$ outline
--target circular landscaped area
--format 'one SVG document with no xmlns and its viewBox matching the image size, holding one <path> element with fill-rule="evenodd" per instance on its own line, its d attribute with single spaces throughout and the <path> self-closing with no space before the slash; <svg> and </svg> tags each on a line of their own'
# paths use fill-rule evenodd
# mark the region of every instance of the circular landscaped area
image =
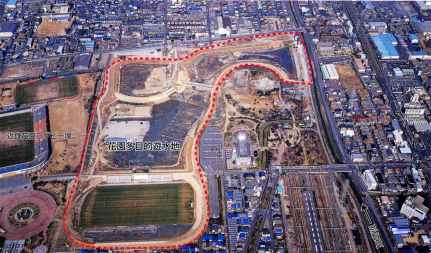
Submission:
<svg viewBox="0 0 431 253">
<path fill-rule="evenodd" d="M 57 206 L 54 199 L 47 193 L 41 191 L 29 190 L 20 191 L 0 197 L 0 227 L 6 231 L 4 236 L 8 239 L 12 240 L 25 239 L 37 234 L 46 229 L 51 222 L 55 214 Z"/>
</svg>

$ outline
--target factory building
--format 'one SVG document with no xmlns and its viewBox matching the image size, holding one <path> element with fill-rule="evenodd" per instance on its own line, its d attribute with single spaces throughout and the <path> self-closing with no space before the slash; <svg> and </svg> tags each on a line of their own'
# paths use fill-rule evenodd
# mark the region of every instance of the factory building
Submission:
<svg viewBox="0 0 431 253">
<path fill-rule="evenodd" d="M 339 76 L 338 73 L 334 64 L 323 64 L 325 65 L 321 65 L 321 69 L 323 76 L 324 79 L 327 80 L 339 80 Z"/>
<path fill-rule="evenodd" d="M 394 35 L 389 33 L 383 33 L 385 34 L 373 35 L 372 34 L 371 39 L 379 54 L 379 57 L 383 60 L 396 60 L 400 58 L 399 54 L 395 46 L 398 45 L 398 42 Z"/>
<path fill-rule="evenodd" d="M 17 24 L 12 22 L 1 22 L 0 25 L 0 38 L 8 38 L 12 37 L 15 32 L 16 32 L 17 28 Z"/>
<path fill-rule="evenodd" d="M 246 132 L 242 131 L 241 131 L 236 134 L 236 143 L 235 148 L 233 151 L 233 157 L 236 161 L 236 165 L 241 168 L 247 168 L 251 166 L 252 164 L 252 158 L 251 145 L 250 140 Z"/>
<path fill-rule="evenodd" d="M 420 196 L 417 196 L 414 198 L 411 196 L 406 199 L 401 208 L 400 213 L 404 215 L 408 218 L 411 219 L 415 218 L 419 220 L 424 220 L 429 210 L 430 209 L 423 204 L 424 200 L 424 198 Z"/>
<path fill-rule="evenodd" d="M 386 32 L 388 27 L 386 23 L 384 22 L 368 22 L 368 32 L 373 33 L 382 33 Z"/>
<path fill-rule="evenodd" d="M 404 107 L 404 113 L 406 120 L 408 124 L 414 126 L 415 130 L 418 132 L 424 132 L 431 131 L 431 123 L 426 119 L 425 114 L 425 107 L 421 104 L 419 102 L 419 94 L 414 94 L 414 96 L 412 97 L 410 102 L 405 104 Z"/>
<path fill-rule="evenodd" d="M 16 7 L 17 0 L 8 0 L 5 7 L 9 9 L 15 9 Z"/>
<path fill-rule="evenodd" d="M 373 174 L 372 170 L 365 170 L 363 174 L 363 178 L 364 182 L 367 187 L 368 190 L 376 190 L 378 185 L 377 181 L 374 175 Z"/>
</svg>

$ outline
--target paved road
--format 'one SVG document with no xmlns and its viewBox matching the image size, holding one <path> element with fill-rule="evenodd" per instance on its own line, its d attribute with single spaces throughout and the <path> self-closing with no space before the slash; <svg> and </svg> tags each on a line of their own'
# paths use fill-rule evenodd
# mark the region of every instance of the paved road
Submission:
<svg viewBox="0 0 431 253">
<path fill-rule="evenodd" d="M 76 174 L 71 173 L 69 174 L 54 175 L 44 176 L 38 177 L 36 181 L 46 182 L 57 181 L 71 181 L 74 179 L 75 175 Z"/>
</svg>

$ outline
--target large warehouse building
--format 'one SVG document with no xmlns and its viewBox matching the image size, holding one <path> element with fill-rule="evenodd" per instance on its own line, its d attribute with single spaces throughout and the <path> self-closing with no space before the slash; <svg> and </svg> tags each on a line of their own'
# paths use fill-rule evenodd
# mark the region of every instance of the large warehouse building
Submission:
<svg viewBox="0 0 431 253">
<path fill-rule="evenodd" d="M 396 60 L 400 58 L 399 54 L 395 46 L 398 45 L 398 42 L 394 35 L 389 33 L 382 33 L 384 34 L 373 35 L 372 34 L 371 39 L 374 45 L 378 51 L 379 55 L 382 60 Z"/>
</svg>

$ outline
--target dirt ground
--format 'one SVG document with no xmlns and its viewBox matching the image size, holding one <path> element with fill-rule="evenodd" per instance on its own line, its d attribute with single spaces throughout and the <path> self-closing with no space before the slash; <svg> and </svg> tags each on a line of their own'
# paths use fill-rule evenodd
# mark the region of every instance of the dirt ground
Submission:
<svg viewBox="0 0 431 253">
<path fill-rule="evenodd" d="M 46 63 L 45 61 L 37 61 L 39 62 L 35 62 L 24 64 L 12 65 L 5 67 L 1 75 L 0 76 L 0 81 L 8 80 L 14 78 L 34 77 L 43 74 Z"/>
<path fill-rule="evenodd" d="M 51 103 L 49 106 L 49 113 L 51 121 L 50 125 L 52 133 L 71 133 L 71 139 L 67 140 L 62 138 L 56 139 L 52 139 L 51 141 L 53 149 L 52 158 L 49 163 L 48 170 L 61 172 L 62 171 L 69 172 L 78 166 L 80 153 L 82 149 L 82 144 L 85 132 L 85 124 L 88 117 L 79 101 L 75 100 L 70 101 L 63 101 Z"/>
<path fill-rule="evenodd" d="M 27 104 L 50 100 L 59 99 L 66 97 L 71 97 L 76 96 L 79 92 L 78 84 L 76 77 L 67 77 L 63 78 L 44 80 L 37 80 L 28 82 L 20 85 L 16 87 L 15 94 L 15 103 L 20 104 Z"/>
<path fill-rule="evenodd" d="M 0 207 L 3 211 L 0 214 L 0 226 L 7 231 L 5 237 L 12 240 L 25 239 L 37 234 L 41 231 L 45 231 L 55 214 L 57 206 L 53 198 L 48 193 L 32 190 L 23 190 L 25 191 L 20 191 L 0 197 Z M 37 216 L 34 216 L 33 220 L 24 226 L 16 226 L 9 218 L 10 213 L 13 212 L 14 208 L 20 205 L 28 206 L 29 204 L 38 208 L 39 212 Z"/>
<path fill-rule="evenodd" d="M 45 19 L 42 22 L 38 27 L 36 32 L 36 36 L 41 37 L 45 37 L 62 36 L 66 35 L 66 30 L 70 28 L 72 21 L 50 21 Z"/>
<path fill-rule="evenodd" d="M 2 86 L 0 89 L 0 107 L 9 105 L 14 104 L 15 100 L 14 102 L 15 99 L 13 95 L 15 91 L 16 87 L 16 83 L 9 83 L 5 84 L 2 84 Z M 6 94 L 9 92 L 11 94 Z"/>
<path fill-rule="evenodd" d="M 260 73 L 254 76 L 250 75 L 248 71 L 244 71 L 236 75 L 230 80 L 226 82 L 225 89 L 225 94 L 226 102 L 232 106 L 232 110 L 234 107 L 234 114 L 245 116 L 251 116 L 255 118 L 263 119 L 266 113 L 270 110 L 275 108 L 277 104 L 280 104 L 278 93 L 274 92 L 270 95 L 263 96 L 259 96 L 256 89 L 255 84 L 260 78 L 266 77 L 264 73 Z M 242 113 L 240 108 L 243 108 L 247 110 L 250 110 L 250 114 L 243 112 Z"/>
<path fill-rule="evenodd" d="M 271 150 L 273 154 L 273 164 L 280 165 L 312 165 L 327 164 L 328 162 L 321 142 L 319 136 L 315 131 L 296 128 L 297 129 L 292 128 L 288 129 L 275 128 L 275 130 L 271 130 L 268 140 L 268 146 Z"/>
<path fill-rule="evenodd" d="M 52 149 L 52 154 L 47 169 L 40 172 L 43 174 L 55 174 L 65 172 L 72 172 L 79 164 L 79 159 L 83 146 L 82 144 L 86 133 L 86 125 L 88 118 L 88 114 L 85 108 L 94 88 L 95 80 L 96 80 L 95 75 L 85 74 L 87 75 L 79 75 L 78 78 L 81 92 L 79 96 L 75 98 L 52 102 L 48 106 L 50 125 L 50 132 L 56 135 L 58 138 L 51 139 Z M 66 133 L 71 133 L 71 139 L 66 139 L 61 136 Z"/>
<path fill-rule="evenodd" d="M 360 97 L 364 97 L 368 96 L 368 93 L 366 89 L 363 85 L 361 81 L 358 77 L 356 73 L 350 64 L 338 64 L 337 66 L 336 64 L 336 69 L 339 75 L 342 85 L 349 91 L 351 91 L 356 90 L 358 94 Z"/>
<path fill-rule="evenodd" d="M 156 93 L 160 92 L 166 88 L 166 81 L 170 76 L 169 69 L 167 65 L 157 64 L 135 64 L 133 63 L 122 66 L 120 70 L 120 75 L 119 92 L 126 95 L 131 96 L 145 96 Z"/>
<path fill-rule="evenodd" d="M 306 160 L 305 158 L 305 165 L 313 165 L 326 164 L 328 163 L 327 159 L 325 155 L 324 149 L 322 144 L 317 133 L 313 131 L 308 130 L 304 130 L 301 135 L 303 138 L 303 140 Z"/>
<path fill-rule="evenodd" d="M 66 194 L 66 190 L 67 182 L 53 181 L 55 182 L 47 182 L 35 183 L 34 185 L 34 189 L 49 193 L 55 200 L 58 205 L 63 204 Z"/>
<path fill-rule="evenodd" d="M 258 109 L 266 109 L 271 108 L 274 102 L 274 97 L 270 96 L 259 97 L 242 93 L 236 92 L 232 90 L 231 94 L 233 99 L 236 101 L 239 101 L 242 106 L 247 107 L 252 107 Z"/>
<path fill-rule="evenodd" d="M 167 67 L 159 67 L 161 68 L 157 68 L 153 69 L 148 77 L 147 81 L 145 83 L 147 88 L 148 86 L 149 90 L 151 90 L 150 94 L 154 94 L 158 90 L 162 91 L 164 87 L 169 74 L 167 74 Z"/>
</svg>

